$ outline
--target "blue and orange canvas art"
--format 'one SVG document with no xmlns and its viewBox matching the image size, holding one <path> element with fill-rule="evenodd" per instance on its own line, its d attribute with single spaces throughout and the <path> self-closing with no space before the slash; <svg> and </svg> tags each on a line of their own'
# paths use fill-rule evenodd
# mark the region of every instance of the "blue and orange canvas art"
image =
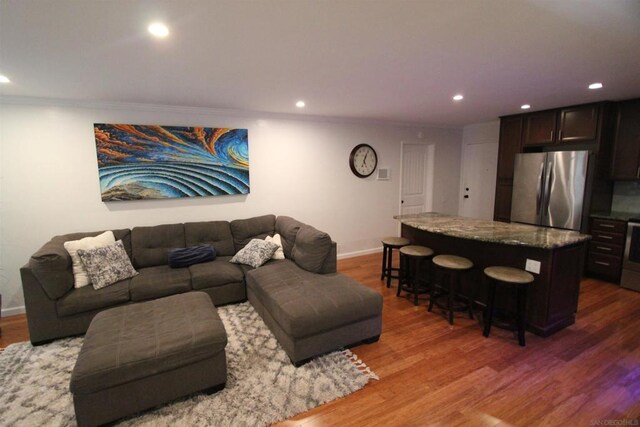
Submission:
<svg viewBox="0 0 640 427">
<path fill-rule="evenodd" d="M 109 201 L 249 194 L 249 176 L 248 133 L 245 129 L 117 124 L 94 124 L 94 128 L 102 201 Z"/>
</svg>

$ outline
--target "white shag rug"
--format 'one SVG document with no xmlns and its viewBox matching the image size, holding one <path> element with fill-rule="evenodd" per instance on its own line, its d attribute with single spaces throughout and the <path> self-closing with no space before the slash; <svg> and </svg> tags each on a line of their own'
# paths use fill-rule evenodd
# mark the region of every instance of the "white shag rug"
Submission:
<svg viewBox="0 0 640 427">
<path fill-rule="evenodd" d="M 260 426 L 272 424 L 359 390 L 377 376 L 349 350 L 339 351 L 317 358 L 298 368 L 294 367 L 274 336 L 251 305 L 247 302 L 218 308 L 228 335 L 226 351 L 228 368 L 226 388 L 212 395 L 196 394 L 120 421 L 118 425 L 133 426 Z M 43 346 L 34 347 L 28 342 L 13 344 L 0 353 L 0 412 L 3 425 L 22 426 L 44 425 L 51 426 L 67 426 L 76 424 L 69 384 L 70 376 L 82 344 L 82 337 L 62 339 Z"/>
</svg>

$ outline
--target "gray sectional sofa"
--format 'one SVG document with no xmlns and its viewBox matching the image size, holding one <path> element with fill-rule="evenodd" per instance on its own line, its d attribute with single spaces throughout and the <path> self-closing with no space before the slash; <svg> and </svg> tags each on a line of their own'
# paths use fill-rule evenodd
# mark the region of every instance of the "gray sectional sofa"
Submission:
<svg viewBox="0 0 640 427">
<path fill-rule="evenodd" d="M 70 256 L 63 246 L 64 242 L 97 235 L 102 232 L 76 233 L 54 237 L 35 253 L 21 270 L 21 274 L 31 343 L 40 344 L 59 338 L 85 333 L 95 315 L 104 309 L 191 291 L 205 291 L 216 306 L 249 300 L 273 332 L 293 362 L 297 364 L 317 355 L 363 341 L 376 341 L 381 331 L 382 296 L 377 293 L 336 272 L 336 245 L 327 234 L 287 216 L 264 215 L 259 217 L 230 221 L 197 222 L 113 230 L 116 240 L 122 240 L 126 251 L 139 274 L 97 291 L 90 286 L 75 289 Z M 286 259 L 270 261 L 256 269 L 246 265 L 229 263 L 232 256 L 254 238 L 262 239 L 280 233 Z M 213 261 L 176 269 L 168 266 L 168 254 L 171 249 L 186 247 L 210 243 L 215 249 L 218 257 Z"/>
</svg>

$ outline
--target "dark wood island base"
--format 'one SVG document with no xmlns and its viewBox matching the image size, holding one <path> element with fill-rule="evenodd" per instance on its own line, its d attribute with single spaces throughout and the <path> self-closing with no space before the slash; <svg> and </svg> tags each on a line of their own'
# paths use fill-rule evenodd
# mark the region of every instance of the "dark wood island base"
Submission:
<svg viewBox="0 0 640 427">
<path fill-rule="evenodd" d="M 409 225 L 411 221 L 404 221 L 408 216 L 397 217 L 402 223 L 402 237 L 408 238 L 412 243 L 427 246 L 433 249 L 436 254 L 452 254 L 470 259 L 474 264 L 473 271 L 462 284 L 462 292 L 473 299 L 480 307 L 484 307 L 487 301 L 486 282 L 483 272 L 484 268 L 491 266 L 506 266 L 524 269 L 528 259 L 540 262 L 540 272 L 533 275 L 535 279 L 530 288 L 527 300 L 527 330 L 537 335 L 546 337 L 574 323 L 577 310 L 581 279 L 589 236 L 574 232 L 517 224 L 496 223 L 488 221 L 447 216 L 439 214 L 418 214 L 422 215 L 436 215 L 440 218 L 449 218 L 467 225 L 467 229 L 462 231 L 448 232 L 440 223 L 437 227 Z M 496 294 L 496 306 L 515 309 L 516 305 L 514 293 L 502 293 Z M 536 235 L 535 240 L 530 246 L 528 239 L 522 239 L 522 232 L 531 232 L 531 238 L 536 233 L 553 233 L 552 237 Z M 509 240 L 509 233 L 504 233 L 508 227 L 518 236 Z M 465 234 L 476 233 L 475 237 L 461 237 Z M 424 230 L 431 227 L 434 231 Z"/>
</svg>

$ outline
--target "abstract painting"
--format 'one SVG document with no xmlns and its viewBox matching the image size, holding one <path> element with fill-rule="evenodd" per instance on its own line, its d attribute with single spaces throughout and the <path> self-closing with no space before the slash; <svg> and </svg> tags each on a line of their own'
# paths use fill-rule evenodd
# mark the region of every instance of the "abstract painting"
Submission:
<svg viewBox="0 0 640 427">
<path fill-rule="evenodd" d="M 248 131 L 243 129 L 120 124 L 94 124 L 94 128 L 102 201 L 192 197 L 249 194 Z"/>
</svg>

